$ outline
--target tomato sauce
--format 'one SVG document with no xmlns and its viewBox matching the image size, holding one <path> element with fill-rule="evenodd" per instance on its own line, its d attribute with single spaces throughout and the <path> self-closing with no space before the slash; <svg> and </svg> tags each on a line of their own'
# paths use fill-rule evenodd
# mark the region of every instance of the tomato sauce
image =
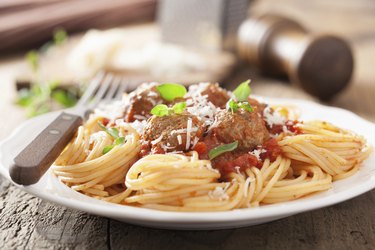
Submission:
<svg viewBox="0 0 375 250">
<path fill-rule="evenodd" d="M 278 156 L 282 154 L 282 151 L 276 139 L 272 138 L 265 142 L 261 147 L 262 150 L 263 148 L 266 152 L 260 154 L 260 157 L 262 161 L 263 161 L 268 158 L 271 162 L 275 161 Z"/>
<path fill-rule="evenodd" d="M 144 157 L 150 154 L 164 154 L 166 153 L 163 148 L 158 145 L 155 145 L 153 148 L 148 142 L 144 142 L 141 144 L 141 148 L 139 154 L 138 154 L 140 158 Z"/>
<path fill-rule="evenodd" d="M 282 150 L 278 144 L 277 140 L 272 138 L 267 141 L 262 145 L 260 145 L 257 149 L 261 150 L 265 150 L 265 152 L 261 153 L 259 159 L 254 155 L 247 152 L 241 152 L 235 151 L 231 152 L 227 152 L 217 157 L 212 160 L 212 164 L 214 168 L 220 171 L 221 175 L 225 177 L 230 173 L 239 171 L 243 172 L 247 169 L 253 167 L 261 168 L 264 160 L 268 158 L 271 162 L 276 160 L 277 157 L 282 154 Z M 197 151 L 200 159 L 209 159 L 208 152 L 212 149 L 216 147 L 220 144 L 217 139 L 213 136 L 206 136 L 203 140 L 197 143 L 193 150 Z"/>
<path fill-rule="evenodd" d="M 274 125 L 270 128 L 268 128 L 269 132 L 272 134 L 279 134 L 283 132 L 283 127 L 285 126 L 287 130 L 297 135 L 298 134 L 302 134 L 302 133 L 301 129 L 296 125 L 300 123 L 300 122 L 296 120 L 287 120 L 285 124 L 286 125 L 278 124 Z"/>
<path fill-rule="evenodd" d="M 102 123 L 105 127 L 106 126 L 109 124 L 110 120 L 107 118 L 102 118 Z"/>
<path fill-rule="evenodd" d="M 244 172 L 245 170 L 254 166 L 258 166 L 259 165 L 259 161 L 258 160 L 255 156 L 250 154 L 246 152 L 240 153 L 235 153 L 229 152 L 223 154 L 212 160 L 213 166 L 216 169 L 220 171 L 221 175 L 225 177 L 226 176 L 230 173 L 240 171 L 240 172 Z"/>
</svg>

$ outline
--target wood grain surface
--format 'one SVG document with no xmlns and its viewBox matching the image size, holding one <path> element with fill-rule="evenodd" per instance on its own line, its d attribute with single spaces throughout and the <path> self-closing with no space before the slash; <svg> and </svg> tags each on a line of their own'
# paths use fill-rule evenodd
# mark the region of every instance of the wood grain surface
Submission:
<svg viewBox="0 0 375 250">
<path fill-rule="evenodd" d="M 166 249 L 318 249 L 375 249 L 375 191 L 369 192 L 351 200 L 330 207 L 304 213 L 262 225 L 229 230 L 207 231 L 178 231 L 151 229 L 132 225 L 51 204 L 30 195 L 18 189 L 0 176 L 0 249 Z M 367 0 L 353 1 L 303 1 L 291 0 L 277 1 L 263 0 L 255 4 L 253 11 L 261 11 L 273 9 L 293 15 L 313 25 L 313 17 L 323 13 L 320 20 L 328 24 L 323 26 L 326 32 L 335 31 L 349 37 L 354 47 L 357 68 L 353 81 L 350 87 L 336 98 L 327 104 L 346 108 L 374 122 L 375 118 L 375 72 L 374 68 L 375 56 L 375 18 L 374 14 L 375 3 Z M 19 58 L 8 58 L 0 62 L 0 140 L 6 137 L 14 127 L 25 119 L 23 111 L 12 105 L 15 94 L 11 80 L 20 62 Z M 253 92 L 262 95 L 316 100 L 285 82 L 263 77 L 243 64 L 226 83 L 229 89 L 244 79 L 253 78 Z M 337 25 L 344 16 L 354 21 L 344 25 Z M 312 11 L 304 13 L 306 6 Z M 315 23 L 314 29 L 319 30 Z"/>
</svg>

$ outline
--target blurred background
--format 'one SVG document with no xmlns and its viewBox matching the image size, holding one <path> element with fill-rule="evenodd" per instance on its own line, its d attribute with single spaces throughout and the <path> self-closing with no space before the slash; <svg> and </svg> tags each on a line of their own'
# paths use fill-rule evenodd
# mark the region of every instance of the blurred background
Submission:
<svg viewBox="0 0 375 250">
<path fill-rule="evenodd" d="M 267 0 L 116 0 L 109 1 L 93 0 L 0 0 L 0 130 L 8 124 L 16 124 L 28 117 L 32 117 L 56 109 L 73 106 L 83 91 L 86 82 L 101 70 L 110 71 L 127 79 L 132 89 L 142 82 L 150 81 L 183 83 L 187 85 L 199 82 L 218 82 L 225 87 L 232 89 L 243 80 L 250 79 L 254 94 L 269 96 L 306 99 L 348 109 L 375 122 L 375 0 L 281 0 L 277 1 Z"/>
</svg>

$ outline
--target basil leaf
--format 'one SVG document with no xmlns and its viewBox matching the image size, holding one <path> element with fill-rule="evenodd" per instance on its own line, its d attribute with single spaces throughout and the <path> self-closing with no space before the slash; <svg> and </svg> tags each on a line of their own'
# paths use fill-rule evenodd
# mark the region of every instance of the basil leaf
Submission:
<svg viewBox="0 0 375 250">
<path fill-rule="evenodd" d="M 162 98 L 170 102 L 177 98 L 182 97 L 186 94 L 186 88 L 182 85 L 174 83 L 165 83 L 156 87 Z"/>
<path fill-rule="evenodd" d="M 163 104 L 159 104 L 155 106 L 150 112 L 152 114 L 158 116 L 165 116 L 169 114 L 169 110 L 167 105 Z"/>
<path fill-rule="evenodd" d="M 102 153 L 103 155 L 107 153 L 114 148 L 115 145 L 110 145 L 106 146 L 103 148 Z"/>
<path fill-rule="evenodd" d="M 221 145 L 209 151 L 209 159 L 211 160 L 220 155 L 226 152 L 229 152 L 235 150 L 238 146 L 238 141 L 235 141 L 235 142 L 227 144 Z"/>
<path fill-rule="evenodd" d="M 172 110 L 173 108 L 174 113 L 179 114 L 180 114 L 185 110 L 186 106 L 186 102 L 178 102 L 180 103 L 176 103 L 173 107 Z"/>
<path fill-rule="evenodd" d="M 247 102 L 241 102 L 243 103 L 239 103 L 238 106 L 243 109 L 249 112 L 252 112 L 253 110 L 252 106 Z"/>
<path fill-rule="evenodd" d="M 237 112 L 238 108 L 239 108 L 238 103 L 231 99 L 230 99 L 227 104 L 227 109 L 231 111 L 233 113 Z"/>
<path fill-rule="evenodd" d="M 119 137 L 115 140 L 115 144 L 105 146 L 103 149 L 102 153 L 103 155 L 107 153 L 113 149 L 116 145 L 120 145 L 124 144 L 125 140 L 125 137 Z"/>
<path fill-rule="evenodd" d="M 118 129 L 114 128 L 108 128 L 104 126 L 101 122 L 98 122 L 99 127 L 104 131 L 115 139 L 118 139 L 119 137 L 119 133 Z"/>
<path fill-rule="evenodd" d="M 121 145 L 125 143 L 125 137 L 120 137 L 115 140 L 115 145 Z"/>
<path fill-rule="evenodd" d="M 242 83 L 233 91 L 233 95 L 235 96 L 236 100 L 240 102 L 247 101 L 247 99 L 251 92 L 251 88 L 249 86 L 250 80 L 248 80 Z"/>
</svg>

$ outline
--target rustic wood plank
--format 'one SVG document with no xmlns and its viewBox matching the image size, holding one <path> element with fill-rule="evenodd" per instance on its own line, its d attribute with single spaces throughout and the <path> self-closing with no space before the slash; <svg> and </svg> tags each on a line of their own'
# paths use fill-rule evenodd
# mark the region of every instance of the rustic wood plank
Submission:
<svg viewBox="0 0 375 250">
<path fill-rule="evenodd" d="M 104 249 L 109 248 L 107 238 L 109 220 L 105 218 L 66 208 L 43 201 L 24 192 L 12 185 L 2 177 L 0 177 L 0 249 L 50 249 L 54 248 L 63 249 L 71 249 L 75 248 L 80 249 Z"/>
<path fill-rule="evenodd" d="M 108 219 L 97 216 L 51 204 L 43 201 L 38 208 L 38 216 L 35 218 L 37 222 L 35 228 L 30 237 L 29 243 L 26 249 L 66 248 L 85 249 L 104 249 L 108 248 L 107 235 Z"/>
<path fill-rule="evenodd" d="M 231 230 L 203 231 L 184 231 L 162 230 L 139 227 L 115 221 L 110 221 L 110 241 L 113 249 L 161 249 L 242 249 L 246 248 L 257 249 L 351 249 L 375 249 L 375 211 L 373 207 L 375 203 L 375 190 L 349 201 L 323 209 L 304 213 L 269 223 L 255 226 Z"/>
<path fill-rule="evenodd" d="M 0 204 L 0 249 L 15 249 L 24 248 L 27 246 L 27 242 L 36 225 L 36 220 L 35 220 L 40 199 L 39 199 L 24 192 L 14 186 L 9 184 L 7 180 L 0 176 L 1 187 Z"/>
</svg>

